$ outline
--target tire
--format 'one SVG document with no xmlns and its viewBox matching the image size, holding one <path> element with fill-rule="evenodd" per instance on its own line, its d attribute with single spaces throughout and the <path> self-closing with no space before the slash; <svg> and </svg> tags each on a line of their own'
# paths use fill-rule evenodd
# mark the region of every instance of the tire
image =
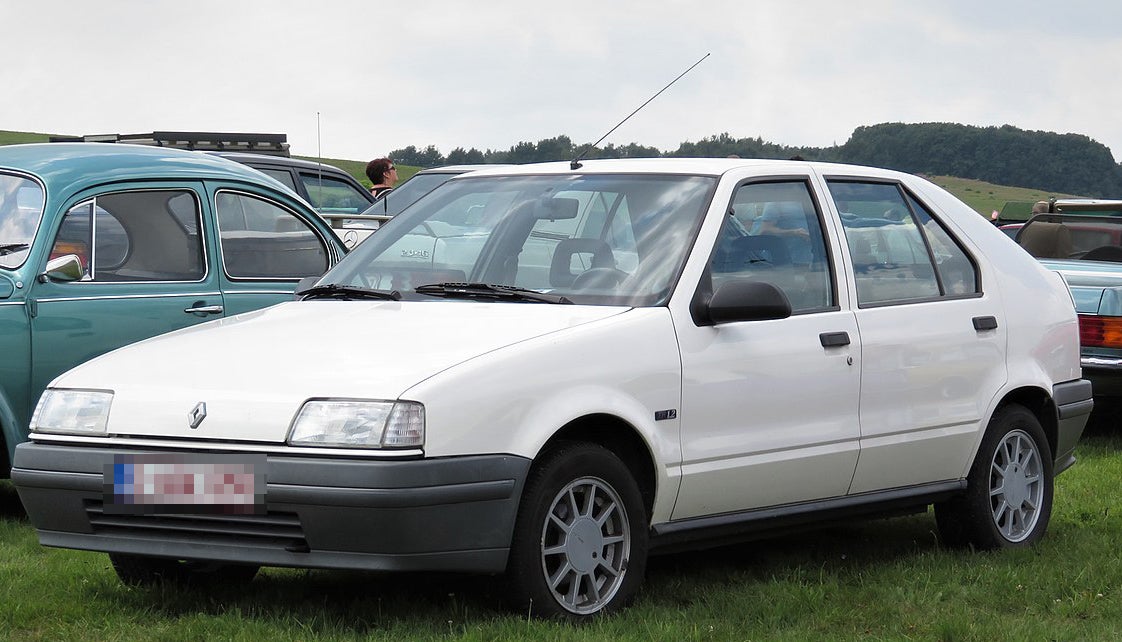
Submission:
<svg viewBox="0 0 1122 642">
<path fill-rule="evenodd" d="M 934 505 L 937 525 L 943 543 L 952 546 L 970 546 L 983 550 L 1028 547 L 1041 539 L 1049 522 L 1053 498 L 1053 463 L 1050 448 L 1038 419 L 1023 406 L 1011 404 L 999 409 L 991 419 L 968 477 L 965 495 Z"/>
<path fill-rule="evenodd" d="M 131 586 L 151 586 L 166 583 L 200 586 L 223 586 L 238 587 L 249 583 L 257 574 L 260 566 L 252 565 L 226 564 L 214 562 L 188 561 L 140 555 L 110 553 L 109 558 L 115 572 L 122 583 Z"/>
<path fill-rule="evenodd" d="M 579 621 L 617 610 L 632 600 L 643 580 L 647 556 L 648 520 L 637 483 L 621 460 L 603 447 L 586 443 L 567 443 L 547 453 L 530 474 L 516 521 L 506 576 L 510 602 L 518 611 L 540 617 Z"/>
</svg>

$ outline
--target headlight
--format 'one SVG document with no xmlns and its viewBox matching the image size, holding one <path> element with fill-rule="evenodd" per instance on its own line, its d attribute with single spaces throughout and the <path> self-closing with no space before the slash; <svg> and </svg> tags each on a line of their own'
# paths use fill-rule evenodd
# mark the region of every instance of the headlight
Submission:
<svg viewBox="0 0 1122 642">
<path fill-rule="evenodd" d="M 107 432 L 107 423 L 113 396 L 110 391 L 57 389 L 47 389 L 41 397 L 32 416 L 30 427 L 32 432 L 104 436 Z"/>
<path fill-rule="evenodd" d="M 418 448 L 424 445 L 425 425 L 423 404 L 413 402 L 331 400 L 313 400 L 305 403 L 295 419 L 288 441 L 293 445 L 346 447 L 353 448 Z"/>
</svg>

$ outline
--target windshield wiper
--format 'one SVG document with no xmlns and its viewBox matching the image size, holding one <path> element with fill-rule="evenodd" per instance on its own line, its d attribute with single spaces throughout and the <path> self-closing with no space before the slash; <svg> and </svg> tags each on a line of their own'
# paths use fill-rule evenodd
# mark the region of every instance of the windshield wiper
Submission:
<svg viewBox="0 0 1122 642">
<path fill-rule="evenodd" d="M 0 245 L 0 256 L 9 254 L 26 249 L 30 246 L 26 243 L 12 243 Z"/>
<path fill-rule="evenodd" d="M 544 293 L 520 287 L 482 283 L 447 282 L 443 283 L 428 284 L 417 287 L 414 291 L 420 294 L 453 298 L 479 298 L 502 299 L 562 304 L 572 304 L 571 300 L 563 296 Z"/>
<path fill-rule="evenodd" d="M 400 300 L 402 296 L 400 292 L 396 290 L 389 291 L 339 284 L 325 284 L 316 286 L 294 293 L 305 298 L 334 298 L 346 300 L 361 299 Z"/>
</svg>

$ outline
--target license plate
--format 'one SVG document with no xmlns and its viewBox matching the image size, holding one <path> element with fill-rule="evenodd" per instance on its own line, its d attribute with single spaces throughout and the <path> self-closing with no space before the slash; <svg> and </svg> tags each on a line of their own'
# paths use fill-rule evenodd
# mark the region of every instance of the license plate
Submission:
<svg viewBox="0 0 1122 642">
<path fill-rule="evenodd" d="M 262 455 L 216 455 L 147 454 L 143 455 L 115 455 L 112 464 L 106 464 L 104 481 L 105 493 L 104 510 L 108 513 L 195 513 L 258 514 L 264 512 L 266 458 Z"/>
</svg>

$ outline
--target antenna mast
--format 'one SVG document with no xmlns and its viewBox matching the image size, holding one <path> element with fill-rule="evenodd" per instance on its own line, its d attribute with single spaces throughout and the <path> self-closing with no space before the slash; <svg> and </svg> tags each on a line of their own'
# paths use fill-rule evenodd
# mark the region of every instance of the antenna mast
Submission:
<svg viewBox="0 0 1122 642">
<path fill-rule="evenodd" d="M 711 53 L 707 53 L 701 58 L 671 81 L 612 128 L 594 143 L 588 145 L 571 161 L 570 166 L 572 170 L 578 169 L 582 166 L 580 161 L 588 151 L 595 147 L 619 127 L 681 78 L 711 55 Z"/>
</svg>

